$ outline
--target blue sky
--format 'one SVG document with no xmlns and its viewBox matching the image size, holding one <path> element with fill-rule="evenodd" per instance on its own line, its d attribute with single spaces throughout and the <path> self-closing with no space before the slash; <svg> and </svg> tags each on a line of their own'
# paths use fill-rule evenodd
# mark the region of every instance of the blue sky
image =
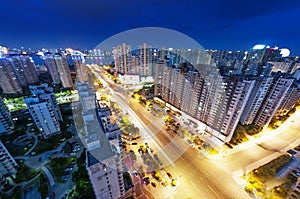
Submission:
<svg viewBox="0 0 300 199">
<path fill-rule="evenodd" d="M 11 47 L 53 48 L 66 47 L 88 49 L 93 48 L 102 41 L 113 35 L 129 29 L 143 27 L 160 27 L 173 29 L 191 37 L 200 43 L 204 48 L 217 49 L 230 49 L 234 50 L 251 48 L 254 44 L 261 43 L 290 48 L 293 55 L 300 55 L 300 0 L 267 0 L 263 1 L 259 0 L 246 1 L 228 0 L 224 1 L 216 0 L 203 1 L 203 0 L 196 1 L 153 0 L 149 1 L 133 0 L 125 0 L 119 1 L 111 0 L 11 0 L 1 2 L 1 13 L 0 45 Z"/>
</svg>

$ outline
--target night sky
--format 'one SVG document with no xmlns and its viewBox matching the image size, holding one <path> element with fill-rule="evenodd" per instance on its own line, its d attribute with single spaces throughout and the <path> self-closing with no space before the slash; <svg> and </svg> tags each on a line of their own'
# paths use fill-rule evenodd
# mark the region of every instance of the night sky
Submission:
<svg viewBox="0 0 300 199">
<path fill-rule="evenodd" d="M 102 41 L 109 37 L 126 30 L 141 27 L 160 27 L 173 29 L 191 37 L 200 43 L 204 48 L 213 49 L 222 49 L 239 50 L 248 49 L 258 43 L 287 47 L 292 51 L 292 55 L 300 55 L 300 0 L 222 0 L 185 0 L 180 2 L 172 0 L 125 0 L 119 1 L 109 0 L 8 0 L 1 2 L 1 9 L 0 16 L 1 20 L 0 39 L 0 45 L 12 48 L 16 47 L 35 48 L 51 48 L 66 47 L 86 49 L 93 48 Z"/>
</svg>

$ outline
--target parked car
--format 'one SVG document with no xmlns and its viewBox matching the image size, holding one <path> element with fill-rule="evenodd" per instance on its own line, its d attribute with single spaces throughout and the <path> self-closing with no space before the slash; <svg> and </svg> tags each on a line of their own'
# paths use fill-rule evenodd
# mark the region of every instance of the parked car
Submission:
<svg viewBox="0 0 300 199">
<path fill-rule="evenodd" d="M 168 172 L 167 173 L 168 176 L 171 180 L 173 178 L 171 174 Z"/>
<path fill-rule="evenodd" d="M 143 183 L 147 184 L 147 186 L 150 182 L 149 177 L 145 177 L 144 179 L 143 177 Z"/>
<path fill-rule="evenodd" d="M 25 188 L 24 192 L 28 192 L 32 190 L 33 188 L 34 187 L 30 187 L 26 189 Z"/>
</svg>

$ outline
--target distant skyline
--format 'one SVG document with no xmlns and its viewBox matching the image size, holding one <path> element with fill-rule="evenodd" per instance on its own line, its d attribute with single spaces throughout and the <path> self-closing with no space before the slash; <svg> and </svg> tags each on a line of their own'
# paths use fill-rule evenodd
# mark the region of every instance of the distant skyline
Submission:
<svg viewBox="0 0 300 199">
<path fill-rule="evenodd" d="M 291 50 L 292 55 L 300 55 L 300 28 L 298 20 L 300 12 L 300 2 L 296 0 L 272 0 L 263 1 L 255 0 L 251 1 L 233 0 L 222 1 L 218 0 L 212 0 L 203 2 L 187 0 L 181 3 L 169 0 L 161 1 L 155 0 L 144 2 L 136 0 L 127 1 L 91 0 L 80 1 L 78 0 L 50 1 L 17 0 L 13 1 L 5 1 L 1 3 L 2 10 L 0 14 L 1 19 L 0 45 L 12 48 L 66 48 L 92 49 L 109 37 L 124 31 L 141 27 L 158 27 L 167 28 L 178 31 L 191 37 L 206 49 L 248 50 L 256 44 L 267 44 L 271 46 L 286 47 Z"/>
</svg>

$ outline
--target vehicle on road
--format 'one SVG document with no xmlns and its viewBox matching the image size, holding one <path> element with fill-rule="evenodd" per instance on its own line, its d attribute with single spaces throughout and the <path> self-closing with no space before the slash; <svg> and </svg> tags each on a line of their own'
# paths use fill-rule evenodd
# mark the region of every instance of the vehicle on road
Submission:
<svg viewBox="0 0 300 199">
<path fill-rule="evenodd" d="M 145 177 L 144 179 L 143 177 L 143 184 L 144 182 L 147 186 L 150 182 L 149 177 Z"/>
<path fill-rule="evenodd" d="M 54 199 L 56 194 L 55 192 L 51 192 L 49 196 L 47 197 L 50 199 Z"/>
<path fill-rule="evenodd" d="M 151 185 L 154 187 L 156 187 L 156 183 L 155 182 L 151 182 Z"/>
<path fill-rule="evenodd" d="M 26 189 L 25 188 L 24 192 L 28 192 L 32 190 L 33 188 L 34 187 L 30 187 Z"/>
<path fill-rule="evenodd" d="M 168 172 L 167 171 L 167 176 L 171 179 L 173 179 L 172 175 Z"/>
</svg>

